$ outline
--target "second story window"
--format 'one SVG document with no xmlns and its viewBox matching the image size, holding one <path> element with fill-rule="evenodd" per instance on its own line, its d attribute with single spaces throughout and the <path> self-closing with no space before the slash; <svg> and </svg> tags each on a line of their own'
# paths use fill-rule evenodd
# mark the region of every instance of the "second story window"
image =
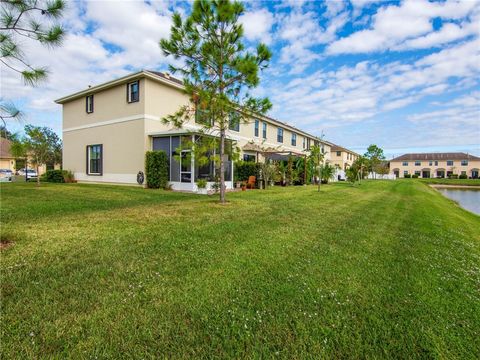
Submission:
<svg viewBox="0 0 480 360">
<path fill-rule="evenodd" d="M 263 122 L 262 127 L 262 135 L 263 139 L 266 139 L 267 137 L 267 123 Z"/>
<path fill-rule="evenodd" d="M 421 166 L 421 162 L 419 161 L 415 161 L 415 166 Z"/>
<path fill-rule="evenodd" d="M 310 150 L 311 146 L 311 139 L 308 138 L 307 141 L 307 150 Z"/>
<path fill-rule="evenodd" d="M 240 130 L 240 117 L 238 113 L 234 111 L 230 113 L 229 118 L 229 129 L 234 131 L 239 132 Z"/>
<path fill-rule="evenodd" d="M 277 131 L 277 142 L 282 143 L 283 143 L 283 128 L 278 128 Z"/>
<path fill-rule="evenodd" d="M 127 101 L 128 103 L 137 102 L 139 101 L 139 82 L 138 80 L 134 82 L 132 82 L 127 84 Z"/>
<path fill-rule="evenodd" d="M 93 113 L 94 109 L 94 95 L 90 95 L 86 97 L 86 112 L 89 113 Z"/>
<path fill-rule="evenodd" d="M 291 145 L 294 146 L 296 146 L 296 133 L 292 133 L 291 141 Z"/>
<path fill-rule="evenodd" d="M 450 160 L 447 160 L 447 166 L 453 166 L 454 165 L 454 161 Z"/>
<path fill-rule="evenodd" d="M 306 147 L 306 139 L 307 138 L 303 137 L 303 149 L 307 148 Z"/>
<path fill-rule="evenodd" d="M 257 119 L 255 119 L 254 128 L 254 136 L 257 137 L 259 136 L 259 120 Z"/>
<path fill-rule="evenodd" d="M 341 156 L 341 151 L 337 151 L 336 154 L 336 156 Z"/>
<path fill-rule="evenodd" d="M 438 166 L 438 161 L 435 161 L 435 166 Z"/>
<path fill-rule="evenodd" d="M 405 160 L 402 164 L 402 166 L 408 166 L 408 162 L 405 162 Z"/>
<path fill-rule="evenodd" d="M 468 160 L 461 160 L 461 166 L 468 166 Z"/>
</svg>

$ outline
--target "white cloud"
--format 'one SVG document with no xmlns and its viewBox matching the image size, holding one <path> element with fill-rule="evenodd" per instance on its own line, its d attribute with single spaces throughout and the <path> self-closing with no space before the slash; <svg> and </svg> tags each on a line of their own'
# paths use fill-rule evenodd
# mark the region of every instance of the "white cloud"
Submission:
<svg viewBox="0 0 480 360">
<path fill-rule="evenodd" d="M 413 63 L 369 61 L 363 61 L 353 66 L 344 66 L 331 71 L 318 71 L 306 77 L 304 76 L 293 79 L 270 95 L 274 104 L 281 104 L 281 108 L 273 108 L 274 114 L 291 121 L 313 132 L 321 129 L 339 127 L 349 129 L 348 125 L 380 118 L 389 118 L 390 111 L 412 106 L 414 110 L 427 97 L 461 91 L 478 85 L 480 56 L 480 45 L 476 39 L 468 42 L 458 44 L 422 58 Z M 473 115 L 466 113 L 465 117 L 470 119 L 464 123 L 472 125 Z"/>
<path fill-rule="evenodd" d="M 346 37 L 340 39 L 330 44 L 327 50 L 327 54 L 360 53 L 366 53 L 380 51 L 413 49 L 437 46 L 467 37 L 478 32 L 478 11 L 480 3 L 473 1 L 448 1 L 444 3 L 436 3 L 425 0 L 408 0 L 399 5 L 382 6 L 373 17 L 371 28 L 358 31 Z M 434 18 L 450 19 L 457 20 L 464 19 L 463 27 L 446 23 L 441 30 L 434 32 L 432 22 Z"/>
<path fill-rule="evenodd" d="M 274 23 L 274 19 L 273 14 L 266 9 L 259 9 L 257 10 L 249 11 L 240 17 L 240 21 L 243 25 L 245 37 L 251 41 L 259 40 L 267 44 L 269 44 L 272 40 L 270 32 Z"/>
</svg>

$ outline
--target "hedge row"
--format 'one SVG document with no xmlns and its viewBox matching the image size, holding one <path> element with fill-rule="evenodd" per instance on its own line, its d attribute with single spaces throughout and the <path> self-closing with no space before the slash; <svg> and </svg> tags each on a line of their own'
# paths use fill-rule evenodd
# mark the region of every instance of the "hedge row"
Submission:
<svg viewBox="0 0 480 360">
<path fill-rule="evenodd" d="M 148 188 L 166 188 L 169 180 L 168 161 L 167 154 L 163 151 L 147 151 L 145 161 L 145 166 L 146 184 Z"/>
<path fill-rule="evenodd" d="M 261 164 L 250 161 L 239 161 L 235 163 L 235 168 L 234 172 L 236 181 L 247 181 L 250 176 L 255 176 L 258 180 L 259 176 L 260 170 L 260 165 Z"/>
</svg>

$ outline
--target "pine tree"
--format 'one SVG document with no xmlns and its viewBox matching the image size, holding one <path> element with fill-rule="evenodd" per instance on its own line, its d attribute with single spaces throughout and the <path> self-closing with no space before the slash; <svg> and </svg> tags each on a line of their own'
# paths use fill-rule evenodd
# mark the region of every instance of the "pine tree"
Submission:
<svg viewBox="0 0 480 360">
<path fill-rule="evenodd" d="M 174 14 L 170 38 L 160 40 L 160 46 L 166 56 L 170 56 L 183 62 L 182 66 L 170 66 L 170 72 L 182 74 L 186 94 L 190 97 L 192 106 L 183 106 L 175 113 L 164 118 L 165 123 L 180 127 L 199 111 L 203 114 L 201 124 L 203 131 L 219 135 L 220 191 L 220 202 L 225 203 L 225 148 L 226 132 L 231 122 L 248 122 L 253 115 L 266 113 L 272 106 L 267 98 L 253 98 L 248 91 L 259 85 L 259 73 L 268 66 L 272 54 L 265 44 L 259 44 L 254 54 L 246 51 L 243 42 L 243 29 L 238 19 L 245 10 L 241 2 L 225 0 L 196 0 L 193 4 L 192 13 L 184 20 L 178 12 Z"/>
</svg>

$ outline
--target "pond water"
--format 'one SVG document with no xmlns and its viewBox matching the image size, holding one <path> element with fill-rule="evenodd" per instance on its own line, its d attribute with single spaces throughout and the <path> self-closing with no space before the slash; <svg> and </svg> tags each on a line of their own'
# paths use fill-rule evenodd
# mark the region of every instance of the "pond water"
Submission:
<svg viewBox="0 0 480 360">
<path fill-rule="evenodd" d="M 453 200 L 458 202 L 460 206 L 467 210 L 480 215 L 480 189 L 464 189 L 438 188 L 437 190 L 441 192 L 445 196 Z"/>
</svg>

